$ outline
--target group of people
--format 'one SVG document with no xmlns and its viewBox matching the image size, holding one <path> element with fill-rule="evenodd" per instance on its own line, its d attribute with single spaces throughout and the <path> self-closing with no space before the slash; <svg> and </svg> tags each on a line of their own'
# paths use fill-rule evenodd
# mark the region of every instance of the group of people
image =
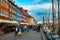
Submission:
<svg viewBox="0 0 60 40">
<path fill-rule="evenodd" d="M 38 33 L 40 30 L 40 26 L 36 26 L 32 27 L 31 25 L 31 27 L 27 25 L 22 26 L 20 25 L 17 27 L 16 25 L 15 31 L 15 35 L 20 35 L 20 37 L 22 33 L 25 32 L 29 32 L 29 29 L 32 29 L 37 31 Z"/>
<path fill-rule="evenodd" d="M 22 32 L 30 30 L 29 29 L 27 25 L 23 26 L 19 25 L 18 28 L 16 25 L 15 31 L 15 35 L 17 35 L 21 36 Z"/>
</svg>

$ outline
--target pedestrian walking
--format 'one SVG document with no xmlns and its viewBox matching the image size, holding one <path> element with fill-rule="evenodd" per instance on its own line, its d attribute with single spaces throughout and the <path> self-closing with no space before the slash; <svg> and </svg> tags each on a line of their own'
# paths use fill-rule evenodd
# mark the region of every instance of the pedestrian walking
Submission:
<svg viewBox="0 0 60 40">
<path fill-rule="evenodd" d="M 18 34 L 20 37 L 22 34 L 22 33 L 21 29 L 19 29 Z"/>
<path fill-rule="evenodd" d="M 40 26 L 37 26 L 37 32 L 40 32 Z"/>
<path fill-rule="evenodd" d="M 27 24 L 26 30 L 27 28 L 27 32 L 29 32 L 29 26 Z"/>
<path fill-rule="evenodd" d="M 22 34 L 22 28 L 20 24 L 18 27 L 18 35 L 21 36 Z"/>
<path fill-rule="evenodd" d="M 16 25 L 15 32 L 15 36 L 19 35 L 17 34 L 18 32 L 18 27 Z"/>
<path fill-rule="evenodd" d="M 26 31 L 27 26 L 25 24 L 24 29 Z"/>
<path fill-rule="evenodd" d="M 6 30 L 6 26 L 4 24 L 2 28 L 2 29 L 4 33 L 3 34 L 7 33 L 6 32 L 5 28 Z"/>
</svg>

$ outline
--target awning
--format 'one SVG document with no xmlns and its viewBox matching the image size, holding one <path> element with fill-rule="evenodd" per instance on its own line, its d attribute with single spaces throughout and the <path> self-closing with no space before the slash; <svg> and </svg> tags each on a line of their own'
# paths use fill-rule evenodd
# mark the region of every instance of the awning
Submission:
<svg viewBox="0 0 60 40">
<path fill-rule="evenodd" d="M 0 23 L 17 23 L 18 25 L 18 22 L 16 21 L 4 20 L 0 19 Z"/>
<path fill-rule="evenodd" d="M 4 21 L 0 19 L 0 23 Z"/>
<path fill-rule="evenodd" d="M 28 23 L 19 23 L 22 24 L 27 24 L 28 26 Z"/>
<path fill-rule="evenodd" d="M 18 25 L 18 22 L 16 21 L 11 21 L 11 23 L 17 23 Z"/>
<path fill-rule="evenodd" d="M 4 22 L 9 23 L 11 22 L 8 20 L 4 20 L 0 19 L 0 23 Z"/>
</svg>

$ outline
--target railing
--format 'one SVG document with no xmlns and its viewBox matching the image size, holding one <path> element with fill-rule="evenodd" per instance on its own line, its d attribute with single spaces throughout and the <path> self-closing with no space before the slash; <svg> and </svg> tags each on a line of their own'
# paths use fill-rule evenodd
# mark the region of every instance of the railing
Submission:
<svg viewBox="0 0 60 40">
<path fill-rule="evenodd" d="M 47 39 L 43 31 L 42 30 L 41 28 L 40 33 L 41 31 L 42 40 L 47 40 Z"/>
</svg>

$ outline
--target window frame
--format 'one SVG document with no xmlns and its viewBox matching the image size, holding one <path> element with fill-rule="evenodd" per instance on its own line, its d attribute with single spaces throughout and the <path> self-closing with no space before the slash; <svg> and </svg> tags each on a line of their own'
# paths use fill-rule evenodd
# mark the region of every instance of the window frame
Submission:
<svg viewBox="0 0 60 40">
<path fill-rule="evenodd" d="M 2 4 L 2 0 L 0 0 L 0 6 Z"/>
<path fill-rule="evenodd" d="M 0 15 L 2 13 L 2 9 L 0 9 Z"/>
</svg>

